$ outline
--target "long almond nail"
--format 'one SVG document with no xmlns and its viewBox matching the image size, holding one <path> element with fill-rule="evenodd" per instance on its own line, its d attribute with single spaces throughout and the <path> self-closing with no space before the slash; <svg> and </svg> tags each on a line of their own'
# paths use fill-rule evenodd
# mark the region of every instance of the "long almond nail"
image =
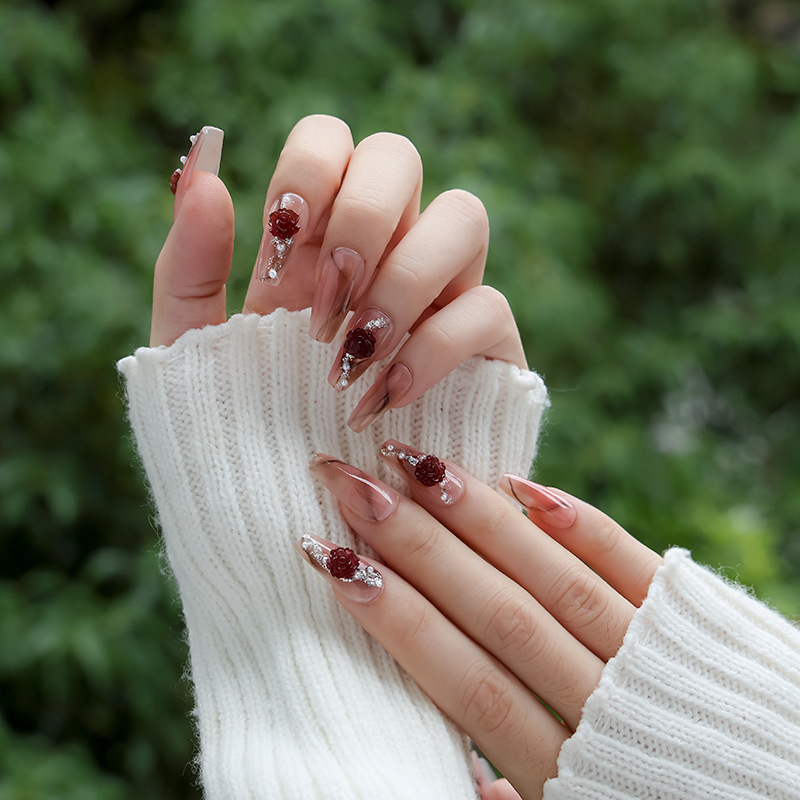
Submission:
<svg viewBox="0 0 800 800">
<path fill-rule="evenodd" d="M 372 308 L 362 313 L 349 330 L 337 356 L 337 360 L 328 378 L 330 384 L 336 388 L 345 389 L 367 369 L 376 355 L 380 356 L 384 342 L 392 331 L 392 322 L 389 316 L 380 310 Z"/>
<path fill-rule="evenodd" d="M 170 180 L 171 191 L 176 195 L 176 211 L 195 171 L 206 171 L 218 176 L 221 157 L 224 133 L 221 129 L 211 126 L 205 126 L 196 134 L 190 137 L 191 147 L 187 155 L 181 157 L 182 168 L 174 170 Z"/>
<path fill-rule="evenodd" d="M 284 193 L 278 197 L 272 206 L 265 227 L 256 261 L 256 273 L 259 280 L 277 286 L 281 281 L 298 234 L 306 228 L 309 218 L 308 205 L 302 197 L 293 193 Z"/>
<path fill-rule="evenodd" d="M 390 516 L 398 506 L 400 495 L 393 489 L 359 469 L 332 456 L 319 454 L 311 461 L 310 468 L 330 492 L 355 514 L 370 521 L 379 522 Z"/>
<path fill-rule="evenodd" d="M 548 488 L 541 485 L 511 474 L 504 474 L 499 483 L 499 488 L 524 507 L 534 522 L 538 520 L 547 525 L 561 529 L 569 528 L 575 523 L 577 516 L 577 511 L 573 505 Z"/>
<path fill-rule="evenodd" d="M 374 384 L 364 395 L 348 419 L 348 425 L 353 431 L 360 433 L 403 398 L 411 388 L 413 381 L 413 376 L 408 366 L 403 363 L 397 363 L 389 366 L 379 375 Z"/>
<path fill-rule="evenodd" d="M 338 247 L 330 252 L 324 262 L 313 300 L 310 327 L 310 335 L 319 342 L 330 342 L 338 331 L 352 301 L 360 289 L 365 270 L 365 263 L 363 257 L 355 251 L 344 247 Z"/>
<path fill-rule="evenodd" d="M 341 547 L 323 539 L 309 535 L 304 535 L 299 544 L 300 550 L 308 562 L 313 566 L 350 599 L 362 603 L 372 602 L 379 597 L 383 589 L 383 577 L 375 567 L 359 557 L 351 548 Z"/>
<path fill-rule="evenodd" d="M 448 506 L 456 502 L 463 494 L 466 488 L 464 480 L 456 474 L 434 455 L 426 454 L 408 445 L 390 439 L 385 442 L 380 452 L 391 465 L 399 467 L 398 471 L 408 480 L 413 478 L 415 485 L 420 485 L 427 488 L 436 500 Z"/>
</svg>

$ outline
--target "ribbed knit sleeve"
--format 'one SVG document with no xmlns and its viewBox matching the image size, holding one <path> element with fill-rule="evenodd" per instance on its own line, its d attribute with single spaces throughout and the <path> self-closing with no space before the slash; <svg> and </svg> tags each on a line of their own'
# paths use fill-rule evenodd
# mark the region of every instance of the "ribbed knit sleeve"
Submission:
<svg viewBox="0 0 800 800">
<path fill-rule="evenodd" d="M 692 562 L 685 550 L 671 550 L 656 575 L 646 599 L 629 628 L 619 653 L 607 664 L 598 687 L 586 703 L 577 732 L 563 745 L 558 762 L 558 777 L 546 783 L 544 800 L 798 800 L 800 796 L 800 630 L 739 588 Z"/>
<path fill-rule="evenodd" d="M 378 456 L 379 445 L 390 436 L 455 461 L 491 484 L 505 471 L 528 472 L 547 395 L 539 377 L 504 363 L 472 359 L 409 407 L 389 412 L 360 435 L 344 424 L 370 377 L 341 394 L 325 382 L 337 347 L 317 343 L 308 337 L 308 312 L 278 311 L 268 316 L 235 316 L 224 325 L 191 331 L 167 348 L 143 348 L 117 365 L 125 378 L 131 425 L 153 495 L 169 561 L 179 587 L 187 627 L 199 733 L 201 778 L 208 800 L 284 799 L 303 800 L 372 798 L 429 800 L 475 798 L 466 741 L 384 651 L 341 610 L 325 582 L 303 565 L 294 548 L 302 533 L 313 533 L 363 551 L 339 518 L 333 499 L 313 481 L 306 467 L 315 452 L 330 452 L 397 486 L 397 479 Z"/>
</svg>

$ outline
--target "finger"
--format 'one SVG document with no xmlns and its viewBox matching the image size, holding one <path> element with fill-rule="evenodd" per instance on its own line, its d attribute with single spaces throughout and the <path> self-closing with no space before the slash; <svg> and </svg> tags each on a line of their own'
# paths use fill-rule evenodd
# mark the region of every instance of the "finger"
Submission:
<svg viewBox="0 0 800 800">
<path fill-rule="evenodd" d="M 488 221 L 484 207 L 476 197 L 463 191 L 450 191 L 438 196 L 422 214 L 411 230 L 382 262 L 372 283 L 360 302 L 344 343 L 338 353 L 328 379 L 332 386 L 344 389 L 359 377 L 373 361 L 380 359 L 391 353 L 433 303 L 440 309 L 465 291 L 481 283 L 488 244 Z"/>
<path fill-rule="evenodd" d="M 539 601 L 544 609 L 596 656 L 606 662 L 619 648 L 635 611 L 631 604 L 578 558 L 547 535 L 492 489 L 449 462 L 442 462 L 407 445 L 390 440 L 381 449 L 385 459 L 407 482 L 411 497 L 469 546 Z M 439 469 L 438 475 L 425 468 L 426 460 Z"/>
<path fill-rule="evenodd" d="M 330 342 L 338 330 L 345 315 L 351 309 L 370 282 L 375 269 L 385 252 L 404 236 L 419 215 L 419 200 L 422 182 L 422 164 L 417 150 L 407 138 L 389 133 L 379 133 L 364 139 L 355 149 L 342 185 L 336 197 L 326 229 L 317 270 L 318 282 L 312 305 L 310 335 L 319 341 Z"/>
<path fill-rule="evenodd" d="M 531 787 L 525 797 L 536 797 L 546 779 L 554 774 L 557 754 L 569 732 L 530 693 L 524 685 L 494 658 L 467 637 L 413 587 L 387 567 L 365 558 L 355 559 L 360 570 L 371 566 L 380 576 L 380 586 L 366 587 L 354 572 L 350 578 L 344 568 L 349 560 L 348 554 L 334 552 L 335 545 L 307 535 L 303 541 L 303 550 L 309 563 L 330 581 L 340 603 L 400 664 L 442 711 L 464 730 L 506 775 L 520 787 Z"/>
<path fill-rule="evenodd" d="M 152 320 L 150 346 L 169 345 L 187 330 L 224 322 L 226 318 L 225 283 L 230 272 L 234 233 L 234 218 L 231 198 L 224 184 L 212 173 L 196 170 L 188 181 L 183 175 L 179 183 L 181 205 L 155 267 Z"/>
<path fill-rule="evenodd" d="M 263 218 L 264 230 L 244 306 L 245 313 L 267 314 L 279 307 L 294 309 L 309 307 L 316 283 L 314 272 L 325 225 L 336 194 L 340 186 L 353 150 L 352 134 L 346 124 L 337 118 L 315 114 L 300 120 L 288 136 L 267 192 Z"/>
<path fill-rule="evenodd" d="M 598 682 L 602 666 L 602 662 L 572 636 L 526 591 L 471 550 L 419 506 L 365 473 L 330 456 L 318 456 L 312 463 L 312 470 L 342 503 L 341 512 L 346 522 L 397 572 L 420 592 L 468 636 L 504 664 L 532 691 L 552 708 L 574 729 L 585 701 Z"/>
<path fill-rule="evenodd" d="M 663 561 L 660 556 L 633 537 L 611 518 L 592 506 L 557 489 L 549 488 L 515 476 L 506 475 L 499 486 L 524 507 L 532 521 L 550 536 L 582 560 L 632 604 L 638 607 L 645 598 L 654 574 Z"/>
<path fill-rule="evenodd" d="M 416 328 L 389 365 L 384 368 L 368 391 L 363 396 L 349 418 L 348 425 L 356 432 L 363 431 L 389 409 L 402 407 L 414 401 L 463 362 L 475 355 L 504 360 L 525 369 L 525 357 L 516 324 L 506 298 L 492 287 L 482 285 L 467 290 Z"/>
</svg>

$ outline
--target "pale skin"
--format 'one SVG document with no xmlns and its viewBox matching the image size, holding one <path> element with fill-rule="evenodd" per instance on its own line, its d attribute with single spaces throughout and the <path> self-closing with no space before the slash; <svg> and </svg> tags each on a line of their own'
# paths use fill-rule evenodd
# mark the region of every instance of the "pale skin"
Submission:
<svg viewBox="0 0 800 800">
<path fill-rule="evenodd" d="M 367 602 L 355 600 L 334 581 L 334 592 L 346 610 L 400 662 L 433 701 L 477 743 L 508 780 L 479 783 L 484 800 L 539 799 L 545 779 L 555 775 L 557 752 L 579 722 L 582 706 L 598 682 L 604 663 L 615 653 L 661 559 L 595 508 L 555 491 L 572 510 L 568 526 L 548 512 L 529 508 L 527 519 L 508 500 L 449 463 L 467 488 L 454 504 L 444 507 L 430 490 L 409 479 L 409 493 L 383 521 L 368 520 L 341 505 L 346 522 L 377 552 L 385 582 L 381 594 Z M 390 364 L 405 363 L 413 376 L 410 387 L 391 406 L 406 406 L 474 354 L 526 367 L 522 345 L 509 305 L 500 293 L 482 283 L 489 238 L 488 216 L 478 198 L 461 190 L 446 191 L 421 210 L 422 166 L 418 152 L 405 137 L 379 132 L 354 145 L 350 129 L 338 118 L 315 116 L 302 119 L 289 135 L 267 190 L 264 220 L 277 197 L 288 191 L 302 196 L 310 214 L 279 287 L 260 282 L 254 272 L 244 302 L 243 313 L 266 314 L 282 307 L 292 310 L 318 305 L 315 290 L 326 255 L 335 248 L 346 247 L 363 256 L 364 273 L 346 310 L 382 309 L 395 323 L 377 358 L 394 353 Z M 224 323 L 227 317 L 225 284 L 230 273 L 234 233 L 233 203 L 223 182 L 211 172 L 188 168 L 178 183 L 173 224 L 155 268 L 151 346 L 169 345 L 189 329 Z M 559 714 L 559 720 L 535 698 L 539 697 Z M 331 344 L 331 364 L 335 364 L 337 348 Z"/>
</svg>

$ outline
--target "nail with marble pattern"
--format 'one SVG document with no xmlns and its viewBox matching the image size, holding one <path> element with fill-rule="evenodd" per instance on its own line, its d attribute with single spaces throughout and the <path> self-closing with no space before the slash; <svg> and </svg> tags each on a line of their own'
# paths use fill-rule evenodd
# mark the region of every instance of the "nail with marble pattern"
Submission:
<svg viewBox="0 0 800 800">
<path fill-rule="evenodd" d="M 571 503 L 549 488 L 512 474 L 506 473 L 499 482 L 499 488 L 525 508 L 533 522 L 541 521 L 543 525 L 561 529 L 569 528 L 574 524 L 577 518 L 577 511 Z"/>
<path fill-rule="evenodd" d="M 365 263 L 363 257 L 355 251 L 346 247 L 337 247 L 330 252 L 324 261 L 313 299 L 310 326 L 310 336 L 319 342 L 330 342 L 338 331 L 351 303 L 357 296 L 360 291 L 365 272 Z"/>
<path fill-rule="evenodd" d="M 390 516 L 399 504 L 400 496 L 397 491 L 361 470 L 331 455 L 319 454 L 311 461 L 309 469 L 336 498 L 356 515 L 370 521 L 381 522 Z"/>
<path fill-rule="evenodd" d="M 364 394 L 348 420 L 348 426 L 357 433 L 362 432 L 371 424 L 402 399 L 410 389 L 413 381 L 412 373 L 406 363 L 397 363 L 389 366 L 379 375 L 372 387 Z"/>
</svg>

